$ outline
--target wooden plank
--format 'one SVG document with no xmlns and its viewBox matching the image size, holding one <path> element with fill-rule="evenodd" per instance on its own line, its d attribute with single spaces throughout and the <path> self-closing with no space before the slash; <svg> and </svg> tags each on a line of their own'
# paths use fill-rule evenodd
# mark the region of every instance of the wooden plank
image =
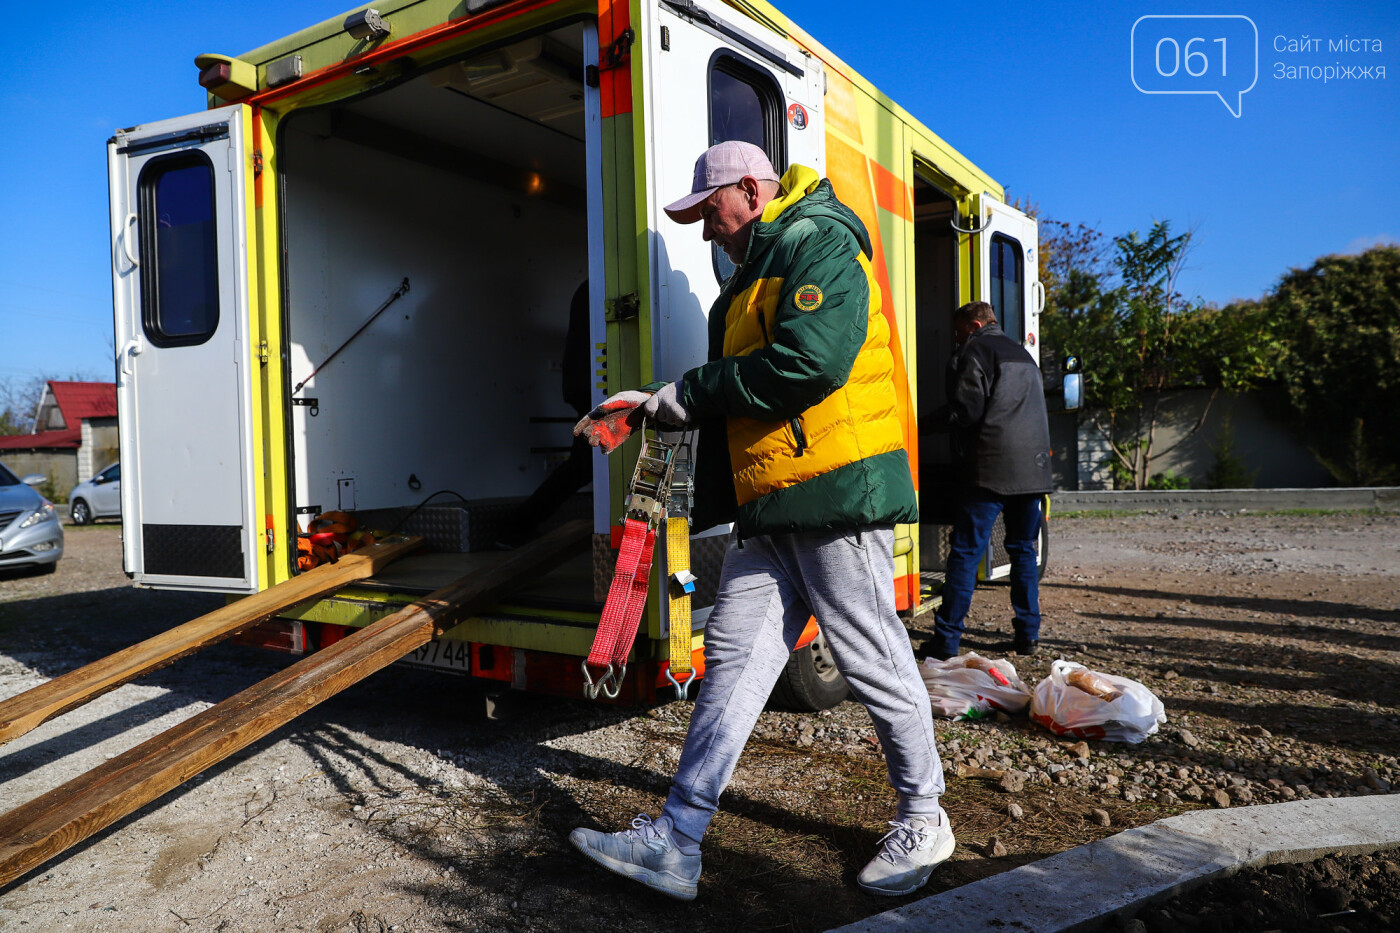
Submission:
<svg viewBox="0 0 1400 933">
<path fill-rule="evenodd" d="M 220 761 L 261 738 L 327 698 L 393 662 L 529 582 L 530 578 L 587 548 L 592 522 L 578 519 L 513 552 L 497 565 L 478 569 L 458 581 L 308 657 L 265 680 L 0 817 L 0 887 Z"/>
<path fill-rule="evenodd" d="M 20 736 L 52 718 L 81 705 L 129 681 L 233 635 L 244 628 L 266 620 L 302 602 L 316 598 L 381 571 L 398 558 L 422 546 L 422 537 L 396 536 L 340 558 L 335 564 L 324 564 L 259 593 L 247 597 L 0 702 L 0 745 Z"/>
</svg>

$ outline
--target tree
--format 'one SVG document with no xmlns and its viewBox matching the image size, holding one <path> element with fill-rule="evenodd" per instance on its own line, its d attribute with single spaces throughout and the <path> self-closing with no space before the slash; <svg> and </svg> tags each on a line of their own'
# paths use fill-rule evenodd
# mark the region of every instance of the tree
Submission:
<svg viewBox="0 0 1400 933">
<path fill-rule="evenodd" d="M 34 419 L 47 382 L 47 377 L 37 376 L 23 379 L 14 377 L 0 378 L 0 436 L 33 433 Z"/>
<path fill-rule="evenodd" d="M 1356 256 L 1323 256 L 1307 269 L 1292 269 L 1263 301 L 1275 340 L 1283 347 L 1277 368 L 1305 439 L 1316 457 L 1340 483 L 1351 485 L 1380 485 L 1400 482 L 1400 246 L 1378 246 Z"/>
<path fill-rule="evenodd" d="M 1047 343 L 1081 356 L 1084 362 L 1085 404 L 1091 423 L 1109 443 L 1116 481 L 1137 490 L 1153 485 L 1152 461 L 1174 450 L 1201 429 L 1220 390 L 1247 388 L 1272 374 L 1274 346 L 1257 341 L 1258 310 L 1240 305 L 1221 310 L 1183 299 L 1175 285 L 1188 254 L 1194 231 L 1173 235 L 1168 221 L 1157 221 L 1145 237 L 1136 231 L 1114 238 L 1112 255 L 1105 263 L 1097 232 L 1082 225 L 1072 232 L 1062 223 L 1060 238 L 1051 237 L 1052 257 L 1047 260 L 1047 313 L 1041 322 Z M 1160 406 L 1164 391 L 1187 386 L 1206 386 L 1211 392 L 1199 417 L 1173 445 L 1159 449 Z"/>
</svg>

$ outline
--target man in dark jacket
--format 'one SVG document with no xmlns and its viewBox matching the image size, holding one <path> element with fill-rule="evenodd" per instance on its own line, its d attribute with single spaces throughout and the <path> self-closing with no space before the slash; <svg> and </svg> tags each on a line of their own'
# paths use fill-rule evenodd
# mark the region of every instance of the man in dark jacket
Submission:
<svg viewBox="0 0 1400 933">
<path fill-rule="evenodd" d="M 1040 371 L 1030 353 L 1002 332 L 991 305 L 977 300 L 956 310 L 953 322 L 958 347 L 947 365 L 947 403 L 932 416 L 935 425 L 951 430 L 961 498 L 953 530 L 940 609 L 936 612 L 931 654 L 941 660 L 957 655 L 975 583 L 978 565 L 986 551 L 997 515 L 1005 515 L 1005 548 L 1011 560 L 1011 600 L 1014 612 L 1014 651 L 1025 656 L 1036 653 L 1039 638 L 1038 571 L 1035 544 L 1042 523 L 1041 500 L 1052 489 L 1048 422 Z"/>
<path fill-rule="evenodd" d="M 662 425 L 699 427 L 694 519 L 696 531 L 720 523 L 735 523 L 705 635 L 706 672 L 668 799 L 658 820 L 642 814 L 622 833 L 576 828 L 569 838 L 578 849 L 600 865 L 678 899 L 694 898 L 701 865 L 699 845 L 744 745 L 809 619 L 815 614 L 839 671 L 871 714 L 898 798 L 897 814 L 875 857 L 856 878 L 871 893 L 896 896 L 916 890 L 954 849 L 954 838 L 939 800 L 945 788 L 928 698 L 894 601 L 893 525 L 919 520 L 894 390 L 890 333 L 870 264 L 871 244 L 863 223 L 812 169 L 795 164 L 779 179 L 761 148 L 731 141 L 709 149 L 697 162 L 691 194 L 665 208 L 678 224 L 702 223 L 703 237 L 720 245 L 737 266 L 709 313 L 709 361 L 652 392 L 621 393 L 595 409 L 577 430 L 589 432 L 594 419 L 632 405 Z"/>
</svg>

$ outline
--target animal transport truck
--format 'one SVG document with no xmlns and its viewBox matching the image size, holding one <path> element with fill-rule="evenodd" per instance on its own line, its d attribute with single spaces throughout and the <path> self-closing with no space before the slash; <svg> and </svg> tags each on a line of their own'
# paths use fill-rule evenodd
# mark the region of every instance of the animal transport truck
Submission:
<svg viewBox="0 0 1400 933">
<path fill-rule="evenodd" d="M 921 582 L 941 569 L 949 526 L 950 456 L 946 436 L 921 429 L 920 416 L 941 404 L 954 307 L 976 298 L 991 302 L 1005 331 L 1040 357 L 1036 222 L 1005 203 L 1003 188 L 777 9 L 757 0 L 383 0 L 238 55 L 202 54 L 195 61 L 209 109 L 118 131 L 108 144 L 125 570 L 141 586 L 254 594 L 297 575 L 297 537 L 320 512 L 354 512 L 363 527 L 392 527 L 426 537 L 431 550 L 241 634 L 244 641 L 312 653 L 498 556 L 501 524 L 568 451 L 575 413 L 561 402 L 560 382 L 571 295 L 586 281 L 593 398 L 677 376 L 705 360 L 706 312 L 731 267 L 721 253 L 660 209 L 690 186 L 694 158 L 715 141 L 745 139 L 762 147 L 780 172 L 794 162 L 814 167 L 866 224 L 892 344 L 899 406 L 924 521 L 895 530 L 896 598 L 901 611 L 928 605 Z M 639 443 L 610 458 L 594 453 L 591 485 L 559 514 L 592 519 L 592 552 L 547 573 L 491 611 L 473 617 L 410 659 L 516 689 L 577 695 L 617 554 L 618 528 Z M 648 600 L 621 701 L 647 701 L 668 691 L 678 642 L 703 674 L 703 638 L 728 528 L 658 542 Z M 778 686 L 782 700 L 807 709 L 834 705 L 846 692 L 814 621 Z M 983 576 L 1006 575 L 1004 551 L 987 557 Z M 667 582 L 686 569 L 696 580 L 685 594 Z"/>
</svg>

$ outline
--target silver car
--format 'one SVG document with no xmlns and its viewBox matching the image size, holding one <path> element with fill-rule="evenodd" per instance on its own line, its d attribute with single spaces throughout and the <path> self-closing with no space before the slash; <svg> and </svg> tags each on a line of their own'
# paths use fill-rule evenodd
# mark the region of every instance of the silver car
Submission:
<svg viewBox="0 0 1400 933">
<path fill-rule="evenodd" d="M 45 477 L 39 474 L 26 475 L 22 480 L 0 464 L 0 571 L 22 568 L 34 569 L 46 573 L 55 570 L 64 548 L 64 536 L 55 506 L 32 487 L 45 482 Z"/>
<path fill-rule="evenodd" d="M 121 518 L 120 473 L 120 463 L 113 463 L 90 479 L 77 485 L 69 495 L 70 518 L 75 525 L 86 525 L 100 518 Z"/>
</svg>

